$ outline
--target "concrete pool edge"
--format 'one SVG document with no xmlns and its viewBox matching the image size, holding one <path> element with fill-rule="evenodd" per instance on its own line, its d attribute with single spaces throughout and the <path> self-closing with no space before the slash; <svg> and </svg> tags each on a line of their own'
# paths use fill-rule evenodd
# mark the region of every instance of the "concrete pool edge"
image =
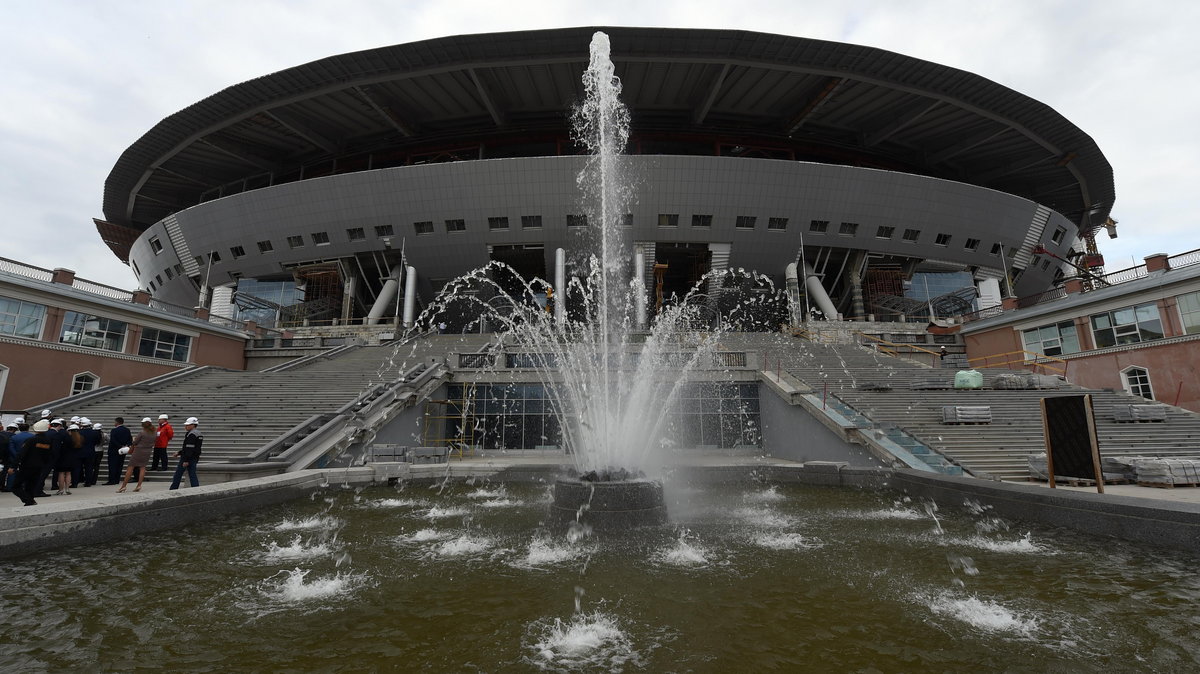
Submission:
<svg viewBox="0 0 1200 674">
<path fill-rule="evenodd" d="M 0 511 L 0 558 L 21 557 L 52 549 L 120 540 L 136 535 L 189 526 L 299 498 L 322 486 L 351 488 L 400 480 L 429 481 L 444 479 L 488 478 L 509 481 L 550 481 L 565 468 L 560 462 L 509 462 L 490 460 L 427 465 L 381 464 L 350 468 L 314 469 L 187 489 L 134 494 L 119 501 L 109 498 L 36 506 L 36 510 L 17 507 Z M 1174 502 L 1157 499 L 1048 490 L 1027 485 L 929 474 L 905 469 L 861 468 L 834 462 L 797 463 L 760 458 L 754 462 L 739 461 L 675 468 L 673 478 L 697 482 L 780 482 L 886 490 L 929 499 L 943 506 L 961 506 L 968 498 L 998 517 L 1035 522 L 1081 532 L 1200 554 L 1200 504 Z"/>
</svg>

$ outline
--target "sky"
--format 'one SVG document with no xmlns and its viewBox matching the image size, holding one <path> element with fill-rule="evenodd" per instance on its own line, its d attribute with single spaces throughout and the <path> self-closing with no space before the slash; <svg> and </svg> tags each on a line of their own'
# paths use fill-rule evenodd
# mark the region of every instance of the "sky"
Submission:
<svg viewBox="0 0 1200 674">
<path fill-rule="evenodd" d="M 972 72 L 1046 103 L 1094 138 L 1114 169 L 1119 238 L 1097 237 L 1109 272 L 1130 267 L 1154 253 L 1176 254 L 1200 248 L 1200 232 L 1189 216 L 1200 160 L 1200 125 L 1193 121 L 1200 106 L 1200 3 L 1183 0 L 874 0 L 602 1 L 486 2 L 383 0 L 3 0 L 0 4 L 0 99 L 6 103 L 0 117 L 0 257 L 46 268 L 68 267 L 79 277 L 125 289 L 135 288 L 134 275 L 103 244 L 91 219 L 101 217 L 104 180 L 122 152 L 161 119 L 228 86 L 289 67 L 341 53 L 458 34 L 580 26 L 635 26 L 744 29 L 873 46 Z"/>
</svg>

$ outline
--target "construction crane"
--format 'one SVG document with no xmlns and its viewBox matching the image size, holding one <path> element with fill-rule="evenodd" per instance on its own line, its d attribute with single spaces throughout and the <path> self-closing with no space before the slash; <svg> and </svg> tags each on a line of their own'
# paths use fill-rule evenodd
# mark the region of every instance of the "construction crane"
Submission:
<svg viewBox="0 0 1200 674">
<path fill-rule="evenodd" d="M 1078 271 L 1086 290 L 1092 290 L 1098 287 L 1110 285 L 1104 278 L 1104 259 L 1096 244 L 1095 234 L 1101 227 L 1093 227 L 1083 233 L 1085 248 L 1084 252 L 1070 256 L 1077 259 L 1082 257 L 1082 265 L 1070 259 L 1064 258 L 1050 251 L 1040 244 L 1033 247 L 1032 252 L 1039 255 L 1045 255 L 1062 261 Z M 1116 229 L 1117 221 L 1109 217 L 1102 226 L 1107 230 L 1110 238 L 1117 238 Z"/>
</svg>

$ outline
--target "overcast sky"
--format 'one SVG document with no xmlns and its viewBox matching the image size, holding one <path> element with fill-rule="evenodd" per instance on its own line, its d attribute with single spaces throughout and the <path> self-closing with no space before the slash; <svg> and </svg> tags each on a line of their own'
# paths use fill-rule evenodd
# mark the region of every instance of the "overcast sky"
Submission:
<svg viewBox="0 0 1200 674">
<path fill-rule="evenodd" d="M 1119 239 L 1098 238 L 1109 271 L 1129 267 L 1155 252 L 1180 253 L 1200 247 L 1190 208 L 1200 160 L 1200 45 L 1200 2 L 1166 0 L 850 1 L 694 1 L 484 2 L 377 0 L 144 0 L 0 0 L 0 62 L 3 111 L 0 115 L 0 256 L 47 268 L 66 267 L 91 280 L 128 289 L 136 286 L 132 272 L 103 245 L 91 219 L 100 216 L 104 180 L 122 151 L 163 118 L 223 88 L 262 75 L 335 54 L 456 34 L 577 26 L 614 25 L 745 29 L 873 46 L 977 73 L 1048 104 L 1094 138 L 1114 168 Z"/>
</svg>

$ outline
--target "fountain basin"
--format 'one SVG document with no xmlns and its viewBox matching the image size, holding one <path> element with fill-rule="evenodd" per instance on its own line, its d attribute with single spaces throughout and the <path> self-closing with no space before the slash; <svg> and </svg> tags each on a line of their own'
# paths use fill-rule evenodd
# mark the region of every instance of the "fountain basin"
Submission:
<svg viewBox="0 0 1200 674">
<path fill-rule="evenodd" d="M 576 521 L 604 531 L 630 527 L 657 526 L 667 523 L 667 510 L 664 502 L 662 483 L 656 480 L 637 479 L 629 480 L 586 480 L 574 477 L 562 477 L 555 482 L 553 501 L 551 507 L 551 519 L 557 523 L 563 524 Z"/>
</svg>

